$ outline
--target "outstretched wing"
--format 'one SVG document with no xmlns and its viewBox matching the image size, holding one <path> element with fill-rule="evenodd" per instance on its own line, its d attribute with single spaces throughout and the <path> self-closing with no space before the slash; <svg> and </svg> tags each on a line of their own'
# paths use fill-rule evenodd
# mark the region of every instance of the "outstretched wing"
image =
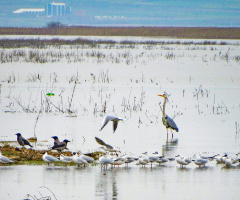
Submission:
<svg viewBox="0 0 240 200">
<path fill-rule="evenodd" d="M 101 145 L 105 146 L 109 149 L 113 149 L 114 148 L 110 145 L 105 143 L 104 141 L 97 137 L 95 137 L 96 142 Z"/>
<path fill-rule="evenodd" d="M 106 126 L 108 122 L 112 120 L 116 119 L 118 118 L 114 116 L 110 116 L 108 115 L 106 116 L 105 116 L 102 122 L 102 127 L 101 125 L 100 131 Z"/>
<path fill-rule="evenodd" d="M 117 128 L 118 124 L 118 121 L 113 121 L 113 134 Z"/>
</svg>

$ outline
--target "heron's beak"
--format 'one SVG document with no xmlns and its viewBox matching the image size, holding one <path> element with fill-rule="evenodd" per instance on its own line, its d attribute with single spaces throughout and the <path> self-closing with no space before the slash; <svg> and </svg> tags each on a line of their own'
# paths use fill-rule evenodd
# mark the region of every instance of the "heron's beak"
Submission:
<svg viewBox="0 0 240 200">
<path fill-rule="evenodd" d="M 163 95 L 156 95 L 159 96 L 163 97 Z"/>
</svg>

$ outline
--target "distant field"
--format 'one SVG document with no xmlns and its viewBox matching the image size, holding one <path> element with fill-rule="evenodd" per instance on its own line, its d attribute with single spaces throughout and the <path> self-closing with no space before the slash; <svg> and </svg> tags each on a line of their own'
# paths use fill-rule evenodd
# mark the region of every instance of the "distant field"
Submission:
<svg viewBox="0 0 240 200">
<path fill-rule="evenodd" d="M 84 36 L 90 36 L 88 35 L 95 36 L 142 36 L 165 37 L 178 38 L 201 39 L 240 39 L 240 28 L 226 28 L 204 27 L 145 27 L 92 27 L 83 26 L 79 27 L 72 27 L 50 28 L 0 28 L 0 35 L 70 35 L 77 36 L 75 35 Z"/>
</svg>

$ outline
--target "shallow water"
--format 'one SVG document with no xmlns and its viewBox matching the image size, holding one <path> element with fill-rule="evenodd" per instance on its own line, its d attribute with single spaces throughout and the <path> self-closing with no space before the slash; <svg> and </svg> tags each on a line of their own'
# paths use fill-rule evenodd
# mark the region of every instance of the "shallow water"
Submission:
<svg viewBox="0 0 240 200">
<path fill-rule="evenodd" d="M 88 166 L 84 168 L 72 166 L 16 166 L 0 166 L 0 172 L 1 180 L 0 184 L 1 194 L 1 199 L 23 199 L 30 195 L 29 200 L 33 197 L 37 198 L 49 196 L 53 199 L 136 199 L 184 199 L 188 200 L 193 199 L 199 200 L 204 199 L 238 199 L 240 194 L 239 188 L 240 170 L 240 166 L 228 168 L 221 164 L 217 164 L 213 161 L 204 168 L 199 168 L 193 163 L 182 169 L 174 161 L 160 166 L 154 164 L 151 170 L 150 165 L 143 167 L 133 164 L 126 168 L 122 166 L 118 168 L 109 168 L 105 171 L 98 166 Z"/>
<path fill-rule="evenodd" d="M 120 150 L 122 154 L 133 155 L 137 157 L 146 151 L 150 154 L 156 151 L 161 155 L 173 157 L 179 154 L 189 158 L 199 153 L 210 155 L 227 153 L 232 156 L 239 152 L 240 144 L 239 114 L 240 110 L 240 64 L 237 60 L 240 48 L 238 43 L 234 44 L 227 45 L 163 45 L 147 48 L 140 45 L 130 51 L 119 47 L 108 49 L 100 47 L 97 51 L 106 55 L 106 59 L 97 64 L 96 58 L 85 56 L 82 63 L 66 63 L 64 59 L 57 63 L 38 64 L 34 63 L 3 63 L 0 67 L 1 71 L 0 102 L 1 107 L 0 118 L 0 141 L 12 141 L 10 145 L 17 146 L 15 133 L 21 132 L 25 138 L 37 136 L 38 140 L 33 149 L 49 149 L 53 144 L 52 136 L 57 135 L 60 140 L 67 139 L 71 141 L 68 145 L 70 151 L 92 152 L 100 147 L 95 140 L 96 135 L 107 143 Z M 105 172 L 101 170 L 100 166 L 89 166 L 85 168 L 50 166 L 0 166 L 0 183 L 1 199 L 25 199 L 27 194 L 40 198 L 40 194 L 45 195 L 53 195 L 49 189 L 56 195 L 56 199 L 197 199 L 238 199 L 240 182 L 240 166 L 227 168 L 222 165 L 211 162 L 204 168 L 199 168 L 192 163 L 181 170 L 174 160 L 161 166 L 156 165 L 151 169 L 149 164 L 145 169 L 133 163 L 126 169 L 123 165 L 119 168 L 109 169 Z M 166 130 L 161 121 L 161 107 L 164 100 L 156 95 L 166 91 L 170 95 L 166 110 L 167 114 L 171 117 L 175 116 L 174 120 L 178 126 L 180 133 L 174 133 L 174 142 L 167 138 Z M 112 125 L 108 124 L 100 133 L 101 123 L 105 113 L 101 112 L 105 100 L 107 104 L 106 113 L 125 118 L 124 122 L 119 122 L 116 132 L 112 134 Z M 74 85 L 68 81 L 78 74 L 78 80 L 71 107 L 74 114 L 62 113 L 53 106 L 46 112 L 39 113 L 42 103 L 47 110 L 46 100 L 62 109 L 68 108 Z M 118 55 L 119 51 L 130 57 L 131 63 L 127 64 L 121 56 L 119 63 L 111 64 L 111 56 Z M 38 74 L 42 77 L 41 81 L 30 81 L 29 76 Z M 47 98 L 44 95 L 49 92 L 54 92 L 56 96 Z M 108 74 L 110 82 L 102 82 L 103 77 Z M 15 76 L 16 81 L 7 83 L 8 78 Z M 26 113 L 18 103 L 32 111 Z M 64 49 L 62 53 L 75 51 L 75 49 Z M 52 81 L 56 72 L 57 82 Z M 81 50 L 92 52 L 92 48 Z M 228 55 L 228 60 L 220 55 Z M 201 89 L 198 98 L 195 94 Z M 165 57 L 174 54 L 173 58 Z M 48 50 L 38 50 L 43 52 Z M 57 52 L 62 50 L 52 50 Z"/>
</svg>

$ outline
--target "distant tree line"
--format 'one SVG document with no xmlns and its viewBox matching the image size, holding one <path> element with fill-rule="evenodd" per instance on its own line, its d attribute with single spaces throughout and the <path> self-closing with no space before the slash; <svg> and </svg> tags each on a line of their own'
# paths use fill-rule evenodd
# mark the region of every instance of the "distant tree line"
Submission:
<svg viewBox="0 0 240 200">
<path fill-rule="evenodd" d="M 67 26 L 65 25 L 60 22 L 51 22 L 47 23 L 47 28 L 59 28 Z"/>
</svg>

